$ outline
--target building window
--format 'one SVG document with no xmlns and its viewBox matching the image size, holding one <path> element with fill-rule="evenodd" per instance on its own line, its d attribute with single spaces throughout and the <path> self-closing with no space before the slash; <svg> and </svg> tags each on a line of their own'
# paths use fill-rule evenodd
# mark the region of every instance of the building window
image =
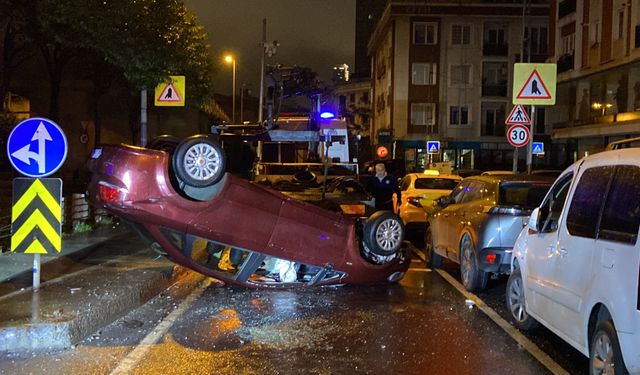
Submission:
<svg viewBox="0 0 640 375">
<path fill-rule="evenodd" d="M 599 43 L 600 39 L 600 31 L 599 29 L 600 25 L 599 21 L 593 23 L 592 27 L 590 29 L 590 38 L 589 40 L 592 45 L 595 45 Z M 574 38 L 574 44 L 575 42 L 575 36 Z"/>
<path fill-rule="evenodd" d="M 624 29 L 624 10 L 620 10 L 618 14 L 618 25 L 617 23 L 618 31 L 618 39 L 623 39 Z"/>
<path fill-rule="evenodd" d="M 450 86 L 462 86 L 471 84 L 471 65 L 450 65 Z"/>
<path fill-rule="evenodd" d="M 436 77 L 437 63 L 412 63 L 412 85 L 436 85 Z"/>
<path fill-rule="evenodd" d="M 435 125 L 435 103 L 411 103 L 411 125 Z"/>
<path fill-rule="evenodd" d="M 525 27 L 525 39 L 531 41 L 529 46 L 531 55 L 546 55 L 548 52 L 548 30 L 546 26 L 534 26 L 530 27 Z"/>
<path fill-rule="evenodd" d="M 491 23 L 484 23 L 483 46 L 483 54 L 486 56 L 508 56 L 508 39 L 507 35 L 508 25 L 500 23 Z"/>
<path fill-rule="evenodd" d="M 468 115 L 469 111 L 469 107 L 466 105 L 462 106 L 449 106 L 449 125 L 468 125 L 469 123 Z"/>
<path fill-rule="evenodd" d="M 437 23 L 414 23 L 413 34 L 413 43 L 420 45 L 433 45 L 437 43 Z"/>
<path fill-rule="evenodd" d="M 563 55 L 571 55 L 574 53 L 575 45 L 575 33 L 573 33 L 562 37 L 562 51 L 561 51 Z"/>
<path fill-rule="evenodd" d="M 451 30 L 451 45 L 470 45 L 470 41 L 471 25 L 465 25 L 453 24 Z"/>
<path fill-rule="evenodd" d="M 481 136 L 505 136 L 505 125 L 504 125 L 506 113 L 505 112 L 505 103 L 499 102 L 484 102 L 481 104 L 482 120 Z"/>
<path fill-rule="evenodd" d="M 509 71 L 507 62 L 483 62 L 482 92 L 482 96 L 507 96 L 507 91 L 508 75 Z"/>
</svg>

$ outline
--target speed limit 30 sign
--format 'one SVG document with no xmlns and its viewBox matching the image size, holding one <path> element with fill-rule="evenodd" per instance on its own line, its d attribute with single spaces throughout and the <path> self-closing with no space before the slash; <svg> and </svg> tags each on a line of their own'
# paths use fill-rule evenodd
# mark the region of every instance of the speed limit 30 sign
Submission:
<svg viewBox="0 0 640 375">
<path fill-rule="evenodd" d="M 529 141 L 530 135 L 530 130 L 524 125 L 518 124 L 510 127 L 507 133 L 507 138 L 510 144 L 515 147 L 521 147 L 526 145 Z"/>
</svg>

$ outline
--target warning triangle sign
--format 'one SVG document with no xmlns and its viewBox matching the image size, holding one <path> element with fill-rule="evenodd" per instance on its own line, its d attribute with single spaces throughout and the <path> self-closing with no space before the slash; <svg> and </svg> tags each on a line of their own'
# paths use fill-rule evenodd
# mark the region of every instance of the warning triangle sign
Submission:
<svg viewBox="0 0 640 375">
<path fill-rule="evenodd" d="M 539 74 L 535 68 L 516 97 L 518 99 L 551 99 L 551 96 L 545 84 L 542 80 Z"/>
<path fill-rule="evenodd" d="M 157 102 L 165 103 L 170 102 L 182 102 L 182 96 L 175 86 L 172 82 L 168 82 L 162 90 L 160 94 L 157 98 Z"/>
<path fill-rule="evenodd" d="M 505 122 L 505 124 L 510 125 L 521 124 L 526 125 L 530 125 L 531 121 L 529 116 L 523 106 L 518 104 L 513 107 L 510 113 Z"/>
</svg>

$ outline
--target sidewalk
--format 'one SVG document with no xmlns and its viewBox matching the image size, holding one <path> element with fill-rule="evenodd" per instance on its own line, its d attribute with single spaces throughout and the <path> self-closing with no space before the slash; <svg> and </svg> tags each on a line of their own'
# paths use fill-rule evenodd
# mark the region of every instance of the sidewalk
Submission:
<svg viewBox="0 0 640 375">
<path fill-rule="evenodd" d="M 0 351 L 17 352 L 28 350 L 56 350 L 69 348 L 97 330 L 138 307 L 170 285 L 185 278 L 201 280 L 203 276 L 177 266 L 151 250 L 146 242 L 134 233 L 123 227 L 100 229 L 92 232 L 63 239 L 63 256 L 42 256 L 41 277 L 41 287 L 39 292 L 33 293 L 31 289 L 32 277 L 31 271 L 33 255 L 7 253 L 0 255 Z"/>
</svg>

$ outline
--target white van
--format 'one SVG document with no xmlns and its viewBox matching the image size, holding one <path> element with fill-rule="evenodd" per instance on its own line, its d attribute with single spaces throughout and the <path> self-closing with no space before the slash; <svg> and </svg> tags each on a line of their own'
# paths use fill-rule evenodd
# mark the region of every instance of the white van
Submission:
<svg viewBox="0 0 640 375">
<path fill-rule="evenodd" d="M 560 175 L 539 207 L 532 212 L 529 223 L 520 233 L 513 251 L 511 275 L 507 284 L 506 302 L 516 326 L 522 329 L 532 328 L 539 322 L 590 358 L 590 373 L 640 373 L 640 292 L 639 288 L 640 246 L 638 239 L 640 220 L 640 148 L 627 148 L 595 154 L 577 162 Z"/>
</svg>

